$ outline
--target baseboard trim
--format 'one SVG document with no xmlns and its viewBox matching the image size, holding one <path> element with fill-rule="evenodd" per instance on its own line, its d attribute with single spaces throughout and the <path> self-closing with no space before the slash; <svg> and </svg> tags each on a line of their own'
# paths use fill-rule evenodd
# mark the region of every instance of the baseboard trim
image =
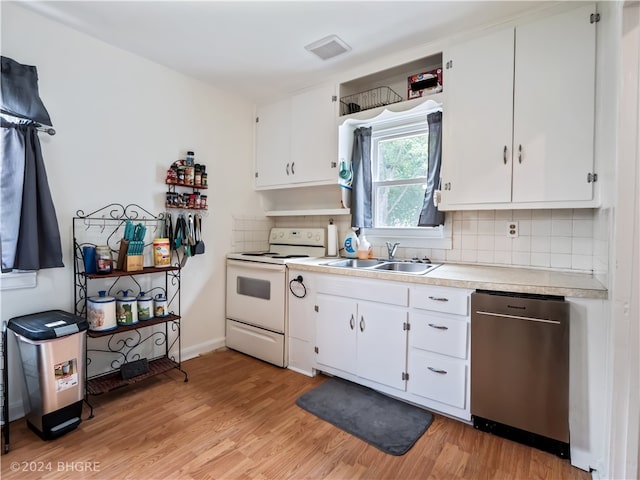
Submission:
<svg viewBox="0 0 640 480">
<path fill-rule="evenodd" d="M 225 347 L 225 338 L 224 337 L 215 339 L 195 345 L 188 347 L 182 348 L 181 353 L 181 361 L 185 361 L 196 357 L 203 354 L 216 350 L 220 348 Z"/>
</svg>

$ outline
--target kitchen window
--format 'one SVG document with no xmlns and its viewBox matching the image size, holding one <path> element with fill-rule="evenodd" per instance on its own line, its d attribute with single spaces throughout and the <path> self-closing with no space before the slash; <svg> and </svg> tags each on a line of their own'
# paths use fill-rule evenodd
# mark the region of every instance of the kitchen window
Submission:
<svg viewBox="0 0 640 480">
<path fill-rule="evenodd" d="M 432 121 L 433 129 L 440 139 L 441 129 L 440 113 L 436 124 L 432 113 L 442 112 L 442 106 L 432 101 L 428 101 L 409 111 L 396 113 L 388 111 L 373 120 L 355 122 L 349 133 L 360 127 L 371 127 L 370 153 L 371 175 L 371 215 L 373 227 L 365 229 L 367 237 L 375 244 L 382 245 L 386 241 L 400 241 L 403 246 L 446 249 L 451 248 L 451 228 L 443 218 L 442 213 L 436 214 L 438 221 L 432 226 L 420 226 L 423 209 L 432 199 L 425 203 L 425 195 L 429 180 L 432 184 L 430 191 L 439 187 L 438 169 L 434 171 L 434 165 L 430 166 L 429 151 L 431 147 L 434 158 L 440 158 L 440 154 L 434 155 L 434 145 L 429 142 L 429 126 Z"/>
<path fill-rule="evenodd" d="M 374 128 L 372 135 L 372 195 L 374 228 L 412 228 L 416 226 L 423 203 L 426 188 L 428 156 L 428 128 L 426 120 L 395 128 Z"/>
</svg>

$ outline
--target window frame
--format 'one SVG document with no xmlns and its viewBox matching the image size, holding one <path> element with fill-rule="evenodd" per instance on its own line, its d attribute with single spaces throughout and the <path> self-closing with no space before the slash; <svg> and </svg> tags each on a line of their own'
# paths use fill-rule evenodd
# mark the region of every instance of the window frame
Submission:
<svg viewBox="0 0 640 480">
<path fill-rule="evenodd" d="M 445 217 L 444 225 L 436 227 L 406 227 L 400 228 L 376 227 L 364 229 L 368 239 L 375 246 L 384 245 L 386 241 L 400 242 L 403 247 L 410 247 L 448 249 L 452 249 L 452 230 L 448 212 L 443 212 Z M 375 186 L 376 182 L 374 169 L 375 165 L 374 148 L 377 148 L 377 140 L 373 139 L 381 136 L 379 132 L 399 132 L 416 131 L 416 126 L 423 124 L 428 131 L 427 115 L 438 110 L 442 110 L 442 105 L 432 101 L 428 101 L 416 108 L 416 109 L 385 116 L 381 120 L 373 119 L 361 122 L 356 127 L 366 125 L 372 127 L 371 155 L 372 169 L 372 202 L 375 202 Z M 375 220 L 375 205 L 372 205 L 373 215 Z M 407 183 L 403 180 L 402 185 Z"/>
</svg>

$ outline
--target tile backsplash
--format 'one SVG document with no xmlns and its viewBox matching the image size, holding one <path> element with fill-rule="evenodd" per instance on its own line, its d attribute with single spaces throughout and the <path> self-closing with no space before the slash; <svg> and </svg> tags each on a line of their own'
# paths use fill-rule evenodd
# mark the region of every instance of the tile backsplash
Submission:
<svg viewBox="0 0 640 480">
<path fill-rule="evenodd" d="M 608 249 L 607 232 L 597 232 L 605 223 L 597 216 L 594 209 L 548 209 L 544 210 L 500 210 L 447 212 L 446 222 L 452 222 L 452 249 L 441 249 L 429 248 L 426 240 L 424 248 L 399 246 L 396 257 L 405 259 L 429 257 L 433 262 L 466 263 L 542 268 L 563 271 L 591 273 L 595 270 L 606 278 L 606 253 Z M 273 226 L 284 227 L 326 227 L 330 217 L 318 216 L 282 217 L 271 218 L 234 216 L 233 229 L 233 251 L 266 249 L 269 229 Z M 334 217 L 341 239 L 349 228 L 350 216 Z M 509 238 L 507 225 L 512 222 L 517 222 L 518 230 L 517 237 Z M 386 256 L 386 246 L 374 244 L 374 255 L 381 257 Z"/>
</svg>

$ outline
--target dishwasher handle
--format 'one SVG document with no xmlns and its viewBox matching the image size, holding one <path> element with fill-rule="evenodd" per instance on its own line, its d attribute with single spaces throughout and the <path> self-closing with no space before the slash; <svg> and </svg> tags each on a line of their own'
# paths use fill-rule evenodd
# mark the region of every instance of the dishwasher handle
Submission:
<svg viewBox="0 0 640 480">
<path fill-rule="evenodd" d="M 537 318 L 531 317 L 497 313 L 493 312 L 481 311 L 476 311 L 476 314 L 480 315 L 497 317 L 521 320 L 531 321 L 535 322 L 553 324 L 560 325 L 561 323 L 560 321 L 547 319 Z"/>
</svg>

